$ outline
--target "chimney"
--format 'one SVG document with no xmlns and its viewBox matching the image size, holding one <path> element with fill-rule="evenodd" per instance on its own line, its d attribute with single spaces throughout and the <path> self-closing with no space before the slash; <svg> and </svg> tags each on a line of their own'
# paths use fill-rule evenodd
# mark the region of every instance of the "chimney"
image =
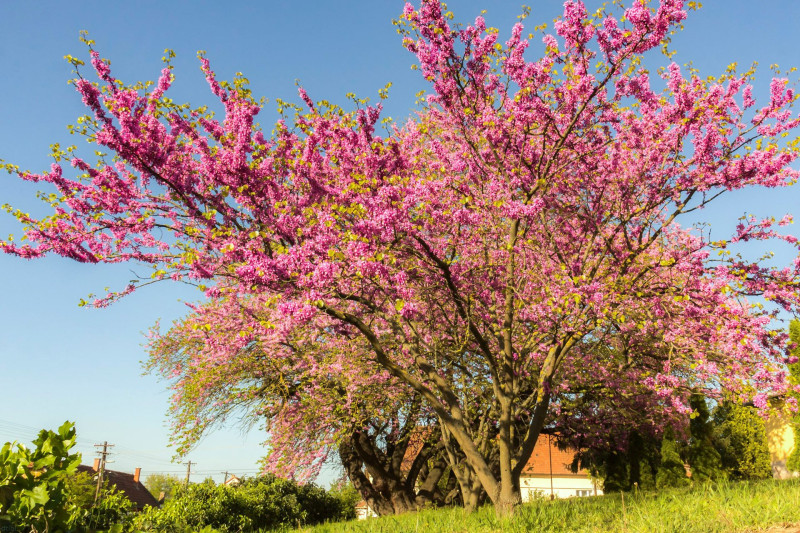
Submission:
<svg viewBox="0 0 800 533">
<path fill-rule="evenodd" d="M 133 481 L 137 483 L 138 483 L 140 478 L 141 468 L 136 468 L 135 471 L 133 478 Z"/>
<path fill-rule="evenodd" d="M 95 458 L 94 461 L 93 465 L 93 469 L 95 472 L 99 470 L 100 460 L 100 458 Z"/>
</svg>

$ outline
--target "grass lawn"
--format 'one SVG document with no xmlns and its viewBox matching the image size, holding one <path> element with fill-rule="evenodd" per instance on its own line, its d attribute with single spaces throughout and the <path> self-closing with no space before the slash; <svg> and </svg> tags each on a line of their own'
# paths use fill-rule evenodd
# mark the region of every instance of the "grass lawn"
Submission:
<svg viewBox="0 0 800 533">
<path fill-rule="evenodd" d="M 510 520 L 497 520 L 492 506 L 487 506 L 470 515 L 465 515 L 462 509 L 446 509 L 430 510 L 394 517 L 385 517 L 359 521 L 327 524 L 300 530 L 309 533 L 351 532 L 356 533 L 380 533 L 499 532 L 645 532 L 649 533 L 766 531 L 774 527 L 774 531 L 794 531 L 800 527 L 800 480 L 780 481 L 769 480 L 761 482 L 740 482 L 701 486 L 696 488 L 668 490 L 655 493 L 613 495 L 552 501 L 540 501 L 523 505 Z M 795 528 L 781 529 L 794 524 Z"/>
</svg>

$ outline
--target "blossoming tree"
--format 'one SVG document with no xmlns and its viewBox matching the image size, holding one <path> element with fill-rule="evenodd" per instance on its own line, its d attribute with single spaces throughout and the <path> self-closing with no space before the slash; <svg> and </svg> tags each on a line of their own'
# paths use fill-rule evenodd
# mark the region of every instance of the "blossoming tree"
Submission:
<svg viewBox="0 0 800 533">
<path fill-rule="evenodd" d="M 269 450 L 263 465 L 274 474 L 303 481 L 316 478 L 325 461 L 337 457 L 351 481 L 374 511 L 380 515 L 401 513 L 430 505 L 443 505 L 461 499 L 455 477 L 451 475 L 434 417 L 416 394 L 409 394 L 393 377 L 369 360 L 365 344 L 354 338 L 342 343 L 325 332 L 337 324 L 327 319 L 328 325 L 318 323 L 315 328 L 299 327 L 275 311 L 274 303 L 259 297 L 239 298 L 229 297 L 194 307 L 193 313 L 178 321 L 164 334 L 156 327 L 151 334 L 147 370 L 169 381 L 173 394 L 170 407 L 174 442 L 180 455 L 186 453 L 203 435 L 238 416 L 245 425 L 267 426 Z"/>
<path fill-rule="evenodd" d="M 380 105 L 347 112 L 299 92 L 308 109 L 278 123 L 270 139 L 253 125 L 260 108 L 241 77 L 230 84 L 219 83 L 204 56 L 200 60 L 212 91 L 226 109 L 223 121 L 165 98 L 173 76 L 168 66 L 155 87 L 127 86 L 112 77 L 108 64 L 91 50 L 98 85 L 80 77 L 74 83 L 91 113 L 77 128 L 114 157 L 95 166 L 69 153 L 54 153 L 78 174 L 70 179 L 60 161 L 44 174 L 19 172 L 20 178 L 54 184 L 53 216 L 38 220 L 16 211 L 30 243 L 0 242 L 3 251 L 31 259 L 51 252 L 83 262 L 138 261 L 154 265 L 154 279 L 205 280 L 208 295 L 271 298 L 286 325 L 322 332 L 335 350 L 356 338 L 367 347 L 370 361 L 410 393 L 418 394 L 436 416 L 448 448 L 463 455 L 468 475 L 504 513 L 520 501 L 519 478 L 543 427 L 588 390 L 619 391 L 653 400 L 666 413 L 688 412 L 689 393 L 724 389 L 763 405 L 768 392 L 785 391 L 786 336 L 770 327 L 780 310 L 797 311 L 800 260 L 784 268 L 741 258 L 729 250 L 739 241 L 772 239 L 797 244 L 778 227 L 790 220 L 743 218 L 729 240 L 712 240 L 698 229 L 678 225 L 687 215 L 733 189 L 791 186 L 797 178 L 797 142 L 783 139 L 799 125 L 790 108 L 796 97 L 783 78 L 772 80 L 769 102 L 757 107 L 752 95 L 751 74 L 731 71 L 709 81 L 670 62 L 654 76 L 643 67 L 642 55 L 666 43 L 670 32 L 687 17 L 682 0 L 636 1 L 625 11 L 589 13 L 581 2 L 568 0 L 541 57 L 529 59 L 521 22 L 504 44 L 479 16 L 471 26 L 453 26 L 439 1 L 423 0 L 418 9 L 407 5 L 399 22 L 406 47 L 415 54 L 432 90 L 419 114 L 403 126 L 379 136 Z M 95 303 L 99 305 L 136 290 L 134 284 Z"/>
</svg>

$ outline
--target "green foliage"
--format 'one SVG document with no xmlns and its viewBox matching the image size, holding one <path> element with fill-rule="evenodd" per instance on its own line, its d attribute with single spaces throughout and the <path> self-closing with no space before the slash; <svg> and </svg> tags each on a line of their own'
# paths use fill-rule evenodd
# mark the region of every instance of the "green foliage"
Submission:
<svg viewBox="0 0 800 533">
<path fill-rule="evenodd" d="M 714 413 L 714 417 L 716 428 L 714 438 L 717 450 L 720 452 L 722 464 L 732 479 L 766 479 L 772 476 L 771 464 L 764 421 L 754 408 L 730 403 L 723 403 L 717 407 Z"/>
<path fill-rule="evenodd" d="M 664 435 L 661 446 L 661 460 L 656 477 L 656 486 L 660 489 L 671 487 L 684 487 L 689 485 L 691 481 L 687 476 L 683 460 L 681 459 L 679 446 L 675 439 L 673 429 L 669 426 Z"/>
<path fill-rule="evenodd" d="M 629 465 L 623 453 L 615 451 L 611 451 L 605 455 L 603 463 L 604 477 L 603 489 L 607 492 L 617 492 L 630 489 L 629 476 Z"/>
<path fill-rule="evenodd" d="M 72 531 L 84 531 L 107 530 L 115 526 L 125 527 L 129 522 L 132 503 L 124 494 L 113 487 L 106 487 L 102 490 L 101 497 L 97 505 L 93 505 L 94 487 L 91 492 L 92 498 L 88 506 L 73 506 L 68 523 Z M 71 498 L 79 497 L 83 499 L 81 493 L 72 493 Z"/>
<path fill-rule="evenodd" d="M 693 409 L 693 416 L 690 420 L 690 441 L 688 451 L 688 459 L 691 469 L 693 483 L 699 483 L 725 479 L 728 473 L 723 469 L 720 452 L 714 447 L 714 428 L 710 420 L 710 414 L 705 397 L 699 394 L 694 394 L 690 399 L 690 404 Z"/>
<path fill-rule="evenodd" d="M 700 484 L 691 489 L 668 489 L 657 492 L 644 492 L 550 501 L 545 499 L 520 506 L 511 519 L 499 519 L 491 506 L 485 506 L 470 514 L 465 514 L 462 508 L 444 508 L 343 523 L 321 525 L 302 529 L 306 533 L 444 533 L 461 532 L 480 533 L 545 531 L 552 533 L 726 533 L 734 531 L 766 531 L 769 527 L 781 524 L 800 523 L 800 480 L 779 481 L 768 480 L 760 482 L 725 482 Z"/>
<path fill-rule="evenodd" d="M 176 476 L 165 474 L 150 474 L 145 479 L 144 484 L 147 489 L 154 498 L 158 499 L 163 492 L 165 499 L 170 499 L 176 492 L 178 488 L 182 486 L 183 482 Z"/>
<path fill-rule="evenodd" d="M 583 450 L 580 454 L 579 463 L 574 467 L 580 466 L 589 470 L 594 477 L 602 479 L 604 493 L 611 493 L 637 489 L 648 490 L 656 488 L 656 474 L 660 460 L 660 440 L 648 435 L 644 435 L 632 430 L 627 437 L 627 442 L 621 446 L 609 440 L 610 449 Z"/>
<path fill-rule="evenodd" d="M 76 474 L 67 478 L 68 491 L 70 495 L 70 501 L 77 506 L 83 508 L 87 508 L 93 505 L 96 491 L 96 482 L 93 476 L 86 472 L 77 472 Z"/>
<path fill-rule="evenodd" d="M 66 421 L 56 432 L 43 429 L 33 442 L 35 449 L 31 450 L 19 443 L 6 443 L 0 451 L 0 526 L 28 531 L 54 531 L 67 528 L 70 520 L 72 504 L 69 500 L 69 478 L 73 476 L 80 462 L 80 454 L 69 454 L 76 441 L 74 424 Z"/>
<path fill-rule="evenodd" d="M 800 471 L 800 412 L 793 414 L 792 423 L 794 434 L 794 447 L 787 461 L 787 468 L 792 471 L 796 472 Z M 797 345 L 791 355 L 795 357 L 800 357 L 800 321 L 794 319 L 790 324 L 790 340 Z M 792 385 L 796 386 L 800 385 L 800 362 L 796 362 L 788 365 L 790 373 L 789 380 Z M 789 392 L 790 396 L 800 403 L 800 393 L 796 392 Z"/>
<path fill-rule="evenodd" d="M 363 497 L 350 481 L 344 481 L 336 484 L 332 485 L 328 492 L 331 497 L 335 499 L 339 508 L 338 513 L 340 517 L 338 520 L 351 520 L 356 518 L 355 506 Z"/>
<path fill-rule="evenodd" d="M 112 529 L 122 531 L 132 503 L 113 487 L 104 487 L 99 504 L 94 506 L 96 484 L 89 474 L 76 472 L 81 459 L 80 454 L 69 454 L 77 439 L 73 423 L 65 422 L 56 432 L 43 429 L 33 442 L 35 449 L 31 450 L 19 443 L 6 443 L 0 451 L 0 530 L 40 532 L 75 531 L 83 532 Z"/>
<path fill-rule="evenodd" d="M 114 486 L 109 487 L 107 483 L 102 487 L 99 502 L 95 505 L 96 482 L 91 474 L 84 472 L 80 472 L 67 479 L 70 507 L 70 516 L 68 523 L 73 531 L 83 531 L 106 530 L 117 524 L 124 525 L 127 521 L 132 505 L 129 499 Z"/>
<path fill-rule="evenodd" d="M 134 527 L 144 531 L 195 531 L 204 527 L 210 527 L 226 532 L 281 528 L 332 521 L 351 519 L 355 515 L 353 495 L 326 491 L 312 484 L 302 485 L 269 475 L 257 478 L 247 479 L 237 486 L 216 485 L 209 481 L 178 488 L 170 499 L 165 501 L 160 509 L 147 508 L 134 519 Z"/>
<path fill-rule="evenodd" d="M 764 421 L 753 408 L 726 404 L 718 406 L 711 418 L 707 401 L 701 394 L 690 397 L 693 413 L 689 420 L 690 438 L 686 441 L 676 441 L 672 430 L 668 430 L 661 440 L 631 432 L 624 446 L 619 446 L 610 441 L 611 449 L 581 451 L 580 464 L 595 476 L 603 479 L 605 493 L 633 490 L 635 486 L 643 490 L 672 487 L 729 479 L 765 479 L 772 476 L 770 459 Z M 684 465 L 687 461 L 691 469 L 692 477 L 687 479 Z"/>
</svg>

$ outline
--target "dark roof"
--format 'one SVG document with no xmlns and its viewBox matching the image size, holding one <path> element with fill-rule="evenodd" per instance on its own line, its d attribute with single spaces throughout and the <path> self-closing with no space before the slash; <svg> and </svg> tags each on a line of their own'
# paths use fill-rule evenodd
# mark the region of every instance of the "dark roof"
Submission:
<svg viewBox="0 0 800 533">
<path fill-rule="evenodd" d="M 130 474 L 111 470 L 104 470 L 104 477 L 107 481 L 109 486 L 113 485 L 131 501 L 135 510 L 141 510 L 146 506 L 158 507 L 158 502 L 140 481 L 134 481 L 134 474 Z M 84 472 L 94 476 L 96 472 L 93 467 L 85 465 L 78 465 L 78 472 Z"/>
</svg>

